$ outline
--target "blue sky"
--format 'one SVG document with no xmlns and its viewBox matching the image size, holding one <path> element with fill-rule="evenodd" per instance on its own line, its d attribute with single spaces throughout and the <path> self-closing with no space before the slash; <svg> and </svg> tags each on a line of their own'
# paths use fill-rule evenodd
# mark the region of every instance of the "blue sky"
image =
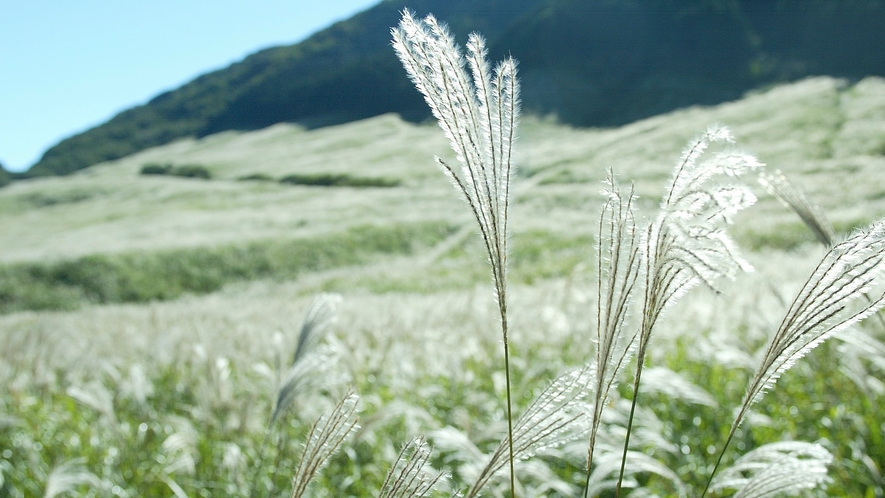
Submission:
<svg viewBox="0 0 885 498">
<path fill-rule="evenodd" d="M 224 67 L 262 48 L 294 43 L 331 24 L 377 4 L 381 0 L 145 0 L 1 0 L 0 5 L 0 162 L 9 170 L 20 171 L 34 164 L 45 150 L 62 139 L 101 123 L 124 109 L 144 103 L 161 92 L 175 88 L 206 72 Z"/>
</svg>

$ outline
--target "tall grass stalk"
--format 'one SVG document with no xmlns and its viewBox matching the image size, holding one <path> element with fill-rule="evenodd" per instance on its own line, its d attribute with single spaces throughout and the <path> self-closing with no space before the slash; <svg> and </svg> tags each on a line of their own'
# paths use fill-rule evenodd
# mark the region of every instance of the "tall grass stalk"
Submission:
<svg viewBox="0 0 885 498">
<path fill-rule="evenodd" d="M 831 336 L 856 324 L 885 307 L 885 293 L 879 280 L 885 268 L 885 220 L 881 220 L 865 231 L 861 231 L 833 247 L 823 258 L 797 295 L 769 343 L 747 390 L 702 496 L 707 492 L 729 444 L 752 405 L 759 401 L 783 373 L 792 367 L 794 363 Z M 865 296 L 864 304 L 851 308 L 851 302 Z M 869 298 L 869 291 L 876 292 Z"/>
<path fill-rule="evenodd" d="M 271 439 L 275 425 L 280 416 L 292 406 L 298 396 L 309 390 L 323 376 L 323 372 L 330 359 L 316 348 L 323 336 L 334 320 L 336 309 L 341 300 L 338 294 L 319 294 L 309 306 L 299 332 L 292 362 L 283 377 L 277 392 L 275 405 L 265 429 L 265 435 L 258 449 L 259 453 L 253 476 L 249 496 L 254 496 L 259 479 L 258 474 L 262 469 L 268 445 Z M 279 468 L 279 461 L 288 440 L 284 433 L 278 435 L 275 468 Z"/>
<path fill-rule="evenodd" d="M 599 242 L 597 248 L 597 288 L 595 380 L 593 387 L 593 407 L 587 456 L 587 473 L 584 485 L 584 497 L 588 498 L 593 467 L 593 457 L 596 439 L 609 393 L 629 355 L 630 346 L 636 334 L 625 341 L 623 330 L 629 314 L 629 307 L 637 281 L 639 269 L 639 246 L 634 209 L 634 194 L 632 188 L 627 196 L 623 196 L 612 172 L 610 171 L 604 192 L 606 199 L 599 221 Z"/>
<path fill-rule="evenodd" d="M 715 290 L 716 280 L 722 277 L 733 277 L 738 270 L 751 271 L 752 267 L 738 253 L 735 245 L 723 226 L 730 223 L 733 215 L 753 204 L 757 198 L 744 186 L 737 184 L 709 184 L 711 179 L 722 176 L 737 177 L 749 171 L 760 169 L 762 165 L 754 156 L 734 151 L 719 152 L 706 157 L 704 153 L 714 143 L 733 143 L 733 137 L 726 127 L 714 127 L 688 144 L 677 164 L 670 186 L 664 194 L 657 217 L 645 230 L 640 246 L 643 277 L 643 291 L 641 319 L 636 346 L 636 369 L 632 390 L 633 396 L 622 455 L 622 461 L 615 493 L 619 497 L 626 467 L 629 445 L 645 360 L 652 333 L 662 313 L 695 286 L 702 283 Z"/>
<path fill-rule="evenodd" d="M 507 309 L 507 226 L 512 166 L 512 146 L 515 139 L 519 110 L 519 85 L 516 76 L 516 62 L 511 58 L 504 59 L 492 72 L 486 59 L 487 53 L 484 39 L 476 33 L 470 34 L 466 48 L 466 60 L 447 28 L 430 15 L 417 21 L 409 11 L 404 11 L 399 26 L 392 29 L 393 46 L 413 82 L 422 94 L 449 140 L 461 167 L 456 169 L 437 157 L 437 162 L 468 203 L 478 224 L 489 258 L 500 317 L 503 342 L 507 408 L 510 484 L 512 497 L 516 491 L 513 442 L 514 438 L 510 357 Z"/>
</svg>

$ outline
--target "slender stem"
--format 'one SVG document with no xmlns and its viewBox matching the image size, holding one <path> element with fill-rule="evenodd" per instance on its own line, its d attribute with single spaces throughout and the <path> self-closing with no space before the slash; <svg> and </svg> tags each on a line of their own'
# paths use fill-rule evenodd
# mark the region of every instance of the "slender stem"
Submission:
<svg viewBox="0 0 885 498">
<path fill-rule="evenodd" d="M 591 477 L 592 467 L 592 463 L 595 443 L 596 433 L 596 428 L 594 427 L 591 433 L 588 454 L 588 459 L 586 477 L 583 495 L 584 498 L 589 498 L 589 489 Z"/>
<path fill-rule="evenodd" d="M 712 483 L 714 477 L 720 465 L 724 455 L 737 430 L 738 425 L 746 412 L 746 408 L 742 408 L 731 428 L 728 436 L 722 448 L 704 489 L 700 498 L 704 498 Z"/>
<path fill-rule="evenodd" d="M 501 315 L 505 365 L 505 376 L 507 407 L 508 431 L 509 464 L 510 474 L 511 497 L 516 498 L 515 477 L 513 441 L 513 420 L 512 413 L 511 384 L 509 352 L 508 330 L 506 308 L 506 295 L 502 291 L 499 295 L 499 310 Z"/>
<path fill-rule="evenodd" d="M 644 360 L 644 349 L 637 358 L 637 373 L 634 380 L 633 391 L 633 397 L 628 422 L 623 452 L 618 481 L 616 486 L 615 497 L 619 498 L 621 489 L 626 466 L 626 462 L 630 438 L 638 397 Z"/>
<path fill-rule="evenodd" d="M 248 497 L 252 498 L 256 490 L 257 483 L 259 479 L 259 473 L 263 465 L 267 446 L 271 433 L 271 425 L 268 423 L 263 441 L 259 448 L 258 460 L 256 463 L 252 476 L 252 481 Z"/>
</svg>

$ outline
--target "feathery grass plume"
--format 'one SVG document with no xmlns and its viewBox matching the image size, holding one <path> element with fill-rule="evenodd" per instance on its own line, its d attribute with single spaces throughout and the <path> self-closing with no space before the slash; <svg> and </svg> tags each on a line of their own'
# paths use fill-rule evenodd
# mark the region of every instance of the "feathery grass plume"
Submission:
<svg viewBox="0 0 885 498">
<path fill-rule="evenodd" d="M 431 472 L 427 470 L 431 454 L 429 446 L 423 437 L 410 440 L 401 450 L 393 466 L 388 473 L 377 498 L 421 498 L 427 496 L 437 483 L 446 476 L 444 472 Z"/>
<path fill-rule="evenodd" d="M 618 374 L 628 358 L 631 344 L 635 335 L 625 340 L 623 330 L 639 270 L 639 248 L 634 210 L 634 196 L 632 188 L 627 197 L 623 196 L 613 173 L 609 171 L 603 194 L 607 197 L 599 219 L 599 243 L 597 249 L 598 270 L 597 274 L 596 353 L 593 410 L 587 457 L 587 480 L 585 484 L 585 493 L 589 488 L 595 442 L 608 396 Z"/>
<path fill-rule="evenodd" d="M 762 446 L 744 455 L 718 477 L 711 486 L 712 491 L 727 489 L 738 489 L 735 498 L 765 498 L 788 494 L 797 495 L 803 490 L 816 488 L 827 481 L 827 466 L 832 462 L 833 456 L 821 445 L 803 442 L 786 441 L 773 443 Z"/>
<path fill-rule="evenodd" d="M 406 9 L 398 26 L 391 30 L 394 48 L 410 77 L 427 102 L 449 140 L 462 167 L 455 169 L 440 158 L 436 160 L 470 206 L 476 220 L 489 257 L 501 320 L 504 352 L 508 426 L 508 441 L 513 441 L 512 411 L 506 289 L 508 208 L 510 197 L 510 182 L 512 171 L 512 146 L 515 139 L 519 110 L 519 85 L 516 75 L 516 62 L 508 56 L 492 72 L 486 59 L 487 51 L 484 39 L 476 33 L 470 33 L 466 47 L 466 61 L 447 28 L 430 15 L 419 21 Z M 510 447 L 510 464 L 511 489 L 515 488 L 514 455 Z M 471 77 L 464 66 L 469 66 Z"/>
<path fill-rule="evenodd" d="M 603 422 L 600 428 L 594 451 L 594 466 L 588 488 L 587 496 L 596 496 L 609 495 L 616 489 L 623 456 L 622 449 L 629 413 L 632 405 L 630 400 L 620 399 L 603 412 Z M 667 424 L 650 408 L 639 406 L 635 412 L 635 420 L 631 439 L 637 447 L 645 449 L 653 448 L 656 455 L 668 454 L 675 455 L 679 453 L 679 446 L 673 443 L 667 434 L 668 430 Z M 676 474 L 666 465 L 641 451 L 631 450 L 628 454 L 626 470 L 623 479 L 623 486 L 631 488 L 630 496 L 639 495 L 643 492 L 640 481 L 636 476 L 643 474 L 654 474 L 670 483 L 674 490 L 683 490 L 687 487 Z"/>
<path fill-rule="evenodd" d="M 310 384 L 313 374 L 317 372 L 325 361 L 324 357 L 310 354 L 316 347 L 325 332 L 334 320 L 337 307 L 341 300 L 340 295 L 323 293 L 315 297 L 309 307 L 301 327 L 296 348 L 291 365 L 284 377 L 279 389 L 275 407 L 271 417 L 271 426 L 282 413 L 292 404 L 297 394 L 301 392 Z"/>
<path fill-rule="evenodd" d="M 295 352 L 293 356 L 292 364 L 296 363 L 306 354 L 315 347 L 320 340 L 322 336 L 334 320 L 338 306 L 342 300 L 341 296 L 337 294 L 324 293 L 316 296 L 309 307 L 301 327 Z"/>
<path fill-rule="evenodd" d="M 109 390 L 100 381 L 96 380 L 90 382 L 82 387 L 74 385 L 68 387 L 66 393 L 80 403 L 93 409 L 106 417 L 110 424 L 115 427 L 117 426 L 117 419 L 114 407 L 113 393 Z"/>
<path fill-rule="evenodd" d="M 355 430 L 358 421 L 356 415 L 359 397 L 349 390 L 342 399 L 333 409 L 330 414 L 323 416 L 314 423 L 307 437 L 305 447 L 295 473 L 291 498 L 298 498 L 303 497 L 311 480 L 340 446 L 343 441 Z"/>
<path fill-rule="evenodd" d="M 181 472 L 192 475 L 196 472 L 196 459 L 194 455 L 199 455 L 198 444 L 198 434 L 191 421 L 184 417 L 176 416 L 169 418 L 169 424 L 174 428 L 174 432 L 165 439 L 161 446 L 164 462 L 166 462 L 163 472 L 166 476 Z"/>
<path fill-rule="evenodd" d="M 301 326 L 292 362 L 286 372 L 278 389 L 276 401 L 259 450 L 258 460 L 254 466 L 251 489 L 248 496 L 254 496 L 258 482 L 258 475 L 264 463 L 265 452 L 271 439 L 272 429 L 280 416 L 288 410 L 298 396 L 308 390 L 321 378 L 329 378 L 328 369 L 332 359 L 317 347 L 324 333 L 334 320 L 337 307 L 341 300 L 341 295 L 324 293 L 316 296 L 309 306 Z M 283 445 L 287 439 L 283 437 L 278 440 L 279 445 Z M 276 456 L 281 457 L 279 450 Z"/>
<path fill-rule="evenodd" d="M 633 419 L 645 357 L 652 332 L 663 311 L 696 285 L 702 283 L 715 290 L 715 280 L 721 277 L 732 278 L 738 270 L 751 271 L 752 267 L 738 254 L 736 246 L 723 227 L 738 212 L 752 205 L 757 200 L 746 186 L 735 184 L 708 185 L 709 181 L 718 176 L 737 177 L 747 172 L 761 168 L 762 164 L 751 155 L 734 151 L 718 152 L 704 159 L 704 154 L 710 145 L 718 142 L 733 143 L 733 137 L 726 127 L 711 127 L 702 135 L 688 144 L 677 164 L 671 184 L 663 198 L 658 216 L 646 229 L 642 242 L 641 257 L 644 270 L 644 292 L 641 324 L 637 341 L 637 366 L 633 389 L 633 408 L 629 417 L 623 453 L 621 472 L 623 476 Z M 620 494 L 620 483 L 616 489 L 616 495 Z"/>
<path fill-rule="evenodd" d="M 513 460 L 518 461 L 528 458 L 542 449 L 557 446 L 581 436 L 587 431 L 589 423 L 584 413 L 586 407 L 582 404 L 588 386 L 594 382 L 595 372 L 590 366 L 563 373 L 539 394 L 514 425 L 512 446 L 506 439 L 501 442 L 466 494 L 464 498 L 474 498 L 509 461 L 507 453 L 509 448 L 513 448 Z"/>
<path fill-rule="evenodd" d="M 104 482 L 91 472 L 87 471 L 84 465 L 85 459 L 79 458 L 62 463 L 55 467 L 48 476 L 46 486 L 44 493 L 44 498 L 52 498 L 62 494 L 76 491 L 81 486 L 86 485 L 96 488 L 104 488 Z"/>
<path fill-rule="evenodd" d="M 819 242 L 828 248 L 832 247 L 836 238 L 835 231 L 819 206 L 808 198 L 806 194 L 799 188 L 791 183 L 779 169 L 772 173 L 763 172 L 759 177 L 759 183 L 764 186 L 769 193 L 774 196 L 783 204 L 797 213 L 797 214 L 813 233 Z"/>
<path fill-rule="evenodd" d="M 653 393 L 657 393 L 662 394 L 673 400 L 679 400 L 692 404 L 713 407 L 717 407 L 718 404 L 711 394 L 701 387 L 689 381 L 677 372 L 665 367 L 651 367 L 646 369 L 647 374 L 643 386 L 644 389 Z"/>
<path fill-rule="evenodd" d="M 755 374 L 751 380 L 742 403 L 708 482 L 708 487 L 735 432 L 752 405 L 759 401 L 767 390 L 774 386 L 778 378 L 797 361 L 828 338 L 872 315 L 885 306 L 885 294 L 880 277 L 885 267 L 885 220 L 880 220 L 865 231 L 858 232 L 848 239 L 836 245 L 827 253 L 808 279 L 794 300 L 778 329 L 767 346 Z M 853 301 L 866 296 L 864 305 L 851 307 Z M 869 297 L 868 291 L 874 291 L 876 295 Z"/>
<path fill-rule="evenodd" d="M 618 489 L 623 483 L 633 488 L 631 495 L 635 494 L 640 483 L 633 481 L 625 480 L 624 476 L 614 477 L 619 472 L 622 465 L 620 455 L 612 453 L 612 458 L 602 459 L 593 470 L 592 474 L 587 486 L 586 496 L 601 496 L 604 492 Z M 630 475 L 642 473 L 656 474 L 672 482 L 677 489 L 684 491 L 684 487 L 676 474 L 666 466 L 645 453 L 630 450 L 627 455 L 627 461 Z"/>
<path fill-rule="evenodd" d="M 802 189 L 790 182 L 780 170 L 776 170 L 772 175 L 764 172 L 759 176 L 759 182 L 784 205 L 793 210 L 813 233 L 819 242 L 827 249 L 833 247 L 837 239 L 834 228 L 819 205 L 810 199 Z M 877 315 L 880 324 L 885 329 L 885 319 L 881 315 Z M 871 296 L 865 296 L 868 300 L 872 300 Z"/>
</svg>

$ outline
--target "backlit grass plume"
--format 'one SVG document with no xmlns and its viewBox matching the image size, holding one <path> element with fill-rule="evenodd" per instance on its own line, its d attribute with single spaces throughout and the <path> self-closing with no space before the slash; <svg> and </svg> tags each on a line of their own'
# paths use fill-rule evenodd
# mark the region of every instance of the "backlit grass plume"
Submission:
<svg viewBox="0 0 885 498">
<path fill-rule="evenodd" d="M 755 449 L 740 458 L 714 481 L 711 490 L 715 491 L 730 488 L 739 489 L 734 498 L 765 498 L 798 493 L 803 490 L 816 488 L 827 481 L 827 467 L 832 461 L 832 456 L 822 445 L 796 441 L 785 441 L 768 444 Z"/>
<path fill-rule="evenodd" d="M 400 452 L 395 463 L 388 473 L 377 498 L 421 498 L 429 495 L 436 484 L 445 477 L 445 473 L 428 470 L 431 453 L 429 446 L 423 438 L 414 438 L 407 443 Z"/>
<path fill-rule="evenodd" d="M 880 220 L 865 231 L 858 232 L 846 240 L 837 244 L 827 253 L 808 279 L 792 303 L 778 329 L 771 339 L 747 390 L 713 472 L 718 468 L 725 450 L 752 405 L 759 401 L 767 390 L 773 387 L 779 377 L 799 359 L 834 334 L 849 327 L 874 314 L 885 305 L 885 292 L 882 288 L 881 276 L 885 265 L 885 220 Z"/>
<path fill-rule="evenodd" d="M 761 185 L 786 206 L 796 212 L 809 229 L 813 232 L 818 241 L 827 248 L 833 247 L 836 238 L 835 231 L 819 205 L 810 200 L 803 190 L 792 184 L 781 171 L 778 170 L 772 173 L 764 173 L 759 176 L 759 181 Z"/>
<path fill-rule="evenodd" d="M 478 497 L 485 486 L 508 463 L 507 452 L 512 447 L 514 461 L 520 461 L 530 457 L 542 449 L 558 446 L 585 433 L 589 422 L 584 414 L 583 400 L 588 386 L 592 384 L 595 376 L 592 368 L 586 367 L 569 371 L 561 375 L 542 391 L 514 424 L 512 445 L 505 438 L 491 456 L 472 486 L 465 495 L 465 498 Z"/>
<path fill-rule="evenodd" d="M 726 127 L 712 127 L 698 138 L 689 143 L 678 162 L 669 187 L 663 197 L 658 215 L 645 231 L 641 244 L 641 258 L 644 274 L 641 323 L 637 340 L 637 366 L 633 388 L 633 405 L 628 421 L 617 495 L 625 468 L 633 417 L 645 359 L 652 332 L 663 312 L 693 287 L 702 283 L 715 290 L 716 280 L 722 277 L 732 278 L 739 270 L 749 271 L 753 269 L 738 253 L 734 243 L 724 228 L 736 213 L 752 205 L 757 200 L 746 186 L 738 184 L 711 184 L 711 180 L 718 177 L 737 177 L 749 171 L 760 169 L 762 165 L 754 156 L 734 151 L 704 154 L 713 143 L 733 143 L 733 137 Z"/>
<path fill-rule="evenodd" d="M 352 392 L 347 392 L 340 402 L 332 409 L 331 413 L 324 415 L 314 423 L 307 437 L 305 447 L 295 473 L 291 498 L 299 498 L 304 496 L 310 482 L 347 437 L 353 432 L 357 425 L 357 410 L 359 397 Z"/>
<path fill-rule="evenodd" d="M 587 480 L 585 484 L 585 497 L 589 493 L 594 451 L 597 436 L 609 393 L 628 356 L 630 345 L 636 336 L 625 337 L 624 330 L 639 271 L 639 244 L 634 211 L 634 196 L 632 190 L 625 197 L 613 175 L 610 171 L 604 192 L 606 199 L 599 221 L 599 243 L 597 247 L 598 270 L 597 275 L 596 351 L 595 366 L 596 374 L 593 384 L 593 409 L 587 458 Z"/>
<path fill-rule="evenodd" d="M 512 167 L 512 147 L 515 137 L 519 112 L 519 85 L 516 76 L 516 62 L 511 58 L 504 59 L 492 72 L 486 59 L 487 51 L 484 39 L 476 33 L 469 35 L 465 58 L 447 28 L 430 15 L 417 21 L 410 12 L 405 11 L 398 27 L 392 29 L 393 46 L 413 82 L 424 97 L 449 140 L 461 167 L 454 168 L 440 158 L 436 160 L 468 203 L 478 224 L 489 258 L 501 319 L 504 350 L 510 462 L 511 489 L 515 489 L 515 475 L 513 467 L 513 429 L 507 311 L 506 278 L 508 249 L 507 244 L 507 227 Z"/>
<path fill-rule="evenodd" d="M 301 326 L 292 362 L 286 373 L 278 390 L 276 403 L 271 418 L 271 425 L 275 423 L 278 418 L 292 403 L 298 394 L 304 391 L 323 370 L 322 366 L 328 362 L 328 358 L 318 354 L 313 354 L 323 334 L 333 322 L 337 307 L 341 300 L 340 296 L 336 294 L 320 294 L 311 302 Z"/>
</svg>

